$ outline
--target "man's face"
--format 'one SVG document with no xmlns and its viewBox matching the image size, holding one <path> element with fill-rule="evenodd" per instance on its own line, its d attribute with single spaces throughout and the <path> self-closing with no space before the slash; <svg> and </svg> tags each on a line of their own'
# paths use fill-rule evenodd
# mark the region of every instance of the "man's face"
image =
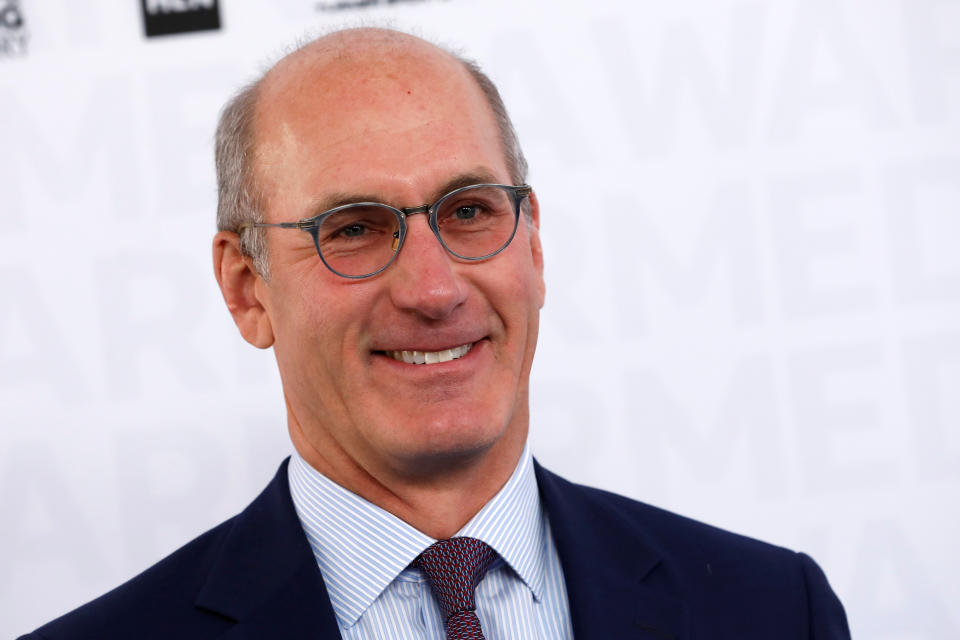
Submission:
<svg viewBox="0 0 960 640">
<path fill-rule="evenodd" d="M 544 292 L 538 231 L 522 221 L 509 248 L 479 264 L 459 261 L 447 253 L 428 227 L 426 215 L 408 217 L 408 233 L 401 252 L 385 272 L 364 280 L 348 280 L 333 273 L 320 261 L 308 232 L 269 229 L 270 282 L 257 284 L 270 324 L 292 425 L 328 465 L 356 464 L 368 474 L 428 472 L 434 467 L 478 455 L 504 455 L 514 463 L 526 436 L 528 383 Z M 459 64 L 438 52 L 420 47 L 406 54 L 395 52 L 380 59 L 347 57 L 293 60 L 265 86 L 257 121 L 258 169 L 267 200 L 266 219 L 270 222 L 299 220 L 348 201 L 377 201 L 404 208 L 433 202 L 456 185 L 484 182 L 511 183 L 496 125 L 479 89 Z M 469 345 L 466 356 L 434 364 L 407 364 L 389 355 L 401 351 L 437 352 Z"/>
</svg>

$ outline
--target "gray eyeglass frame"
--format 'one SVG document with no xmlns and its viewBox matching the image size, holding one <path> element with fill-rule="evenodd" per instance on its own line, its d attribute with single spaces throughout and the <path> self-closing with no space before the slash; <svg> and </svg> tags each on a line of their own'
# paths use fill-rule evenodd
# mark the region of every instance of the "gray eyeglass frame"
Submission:
<svg viewBox="0 0 960 640">
<path fill-rule="evenodd" d="M 319 257 L 325 266 L 338 276 L 350 279 L 362 279 L 374 276 L 385 270 L 393 263 L 403 246 L 407 231 L 406 217 L 422 213 L 428 215 L 428 223 L 435 236 L 447 252 L 459 259 L 469 261 L 481 261 L 493 257 L 508 247 L 515 236 L 518 225 L 522 202 L 532 193 L 532 188 L 529 184 L 515 185 L 508 185 L 492 183 L 481 183 L 458 188 L 440 197 L 436 202 L 413 207 L 397 208 L 383 203 L 373 202 L 359 202 L 345 204 L 325 211 L 317 215 L 294 222 L 271 223 L 245 222 L 238 227 L 238 234 L 252 228 L 273 228 L 296 229 L 307 231 L 311 235 Z M 386 209 L 394 213 L 398 220 L 398 231 L 394 233 L 396 248 L 388 262 L 375 271 L 361 275 L 347 275 L 336 270 L 325 260 L 319 245 L 319 229 L 323 222 L 331 215 L 355 206 L 372 206 Z M 478 257 L 470 257 L 461 255 L 452 250 L 444 241 L 440 233 L 437 217 L 438 206 L 447 199 L 460 193 L 478 187 L 496 187 L 505 190 L 512 196 L 514 204 L 514 225 L 509 237 L 499 249 L 488 254 Z"/>
</svg>

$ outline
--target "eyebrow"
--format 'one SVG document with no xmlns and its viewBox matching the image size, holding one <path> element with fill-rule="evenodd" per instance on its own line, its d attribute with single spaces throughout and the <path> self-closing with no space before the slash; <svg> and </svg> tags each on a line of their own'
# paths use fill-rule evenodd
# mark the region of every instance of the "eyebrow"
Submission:
<svg viewBox="0 0 960 640">
<path fill-rule="evenodd" d="M 389 204 L 398 208 L 407 207 L 413 207 L 429 203 L 403 203 L 399 206 L 384 201 L 383 195 L 370 192 L 335 192 L 313 203 L 308 209 L 308 214 L 306 218 L 312 217 L 334 208 L 344 205 L 365 202 Z M 434 203 L 443 196 L 460 188 L 477 184 L 498 183 L 493 171 L 485 167 L 478 167 L 473 170 L 457 175 L 441 185 L 432 195 L 430 204 Z"/>
</svg>

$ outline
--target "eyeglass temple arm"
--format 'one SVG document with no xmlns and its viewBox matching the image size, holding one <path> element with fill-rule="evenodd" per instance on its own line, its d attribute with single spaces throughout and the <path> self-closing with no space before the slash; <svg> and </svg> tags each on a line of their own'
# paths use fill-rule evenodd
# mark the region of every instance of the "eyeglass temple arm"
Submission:
<svg viewBox="0 0 960 640">
<path fill-rule="evenodd" d="M 244 222 L 238 226 L 238 233 L 251 228 L 259 228 L 268 227 L 285 228 L 306 229 L 314 226 L 315 222 L 311 220 L 305 221 L 290 222 L 274 223 L 262 223 Z"/>
</svg>

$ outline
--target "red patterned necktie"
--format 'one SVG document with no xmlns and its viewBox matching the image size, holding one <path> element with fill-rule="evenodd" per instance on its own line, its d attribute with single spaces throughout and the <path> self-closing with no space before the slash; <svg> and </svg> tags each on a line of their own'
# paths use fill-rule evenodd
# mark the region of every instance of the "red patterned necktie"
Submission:
<svg viewBox="0 0 960 640">
<path fill-rule="evenodd" d="M 476 587 L 497 556 L 489 546 L 477 539 L 466 537 L 458 537 L 436 542 L 420 554 L 415 561 L 416 566 L 425 574 L 444 618 L 447 640 L 485 640 L 476 612 L 475 591 Z"/>
</svg>

